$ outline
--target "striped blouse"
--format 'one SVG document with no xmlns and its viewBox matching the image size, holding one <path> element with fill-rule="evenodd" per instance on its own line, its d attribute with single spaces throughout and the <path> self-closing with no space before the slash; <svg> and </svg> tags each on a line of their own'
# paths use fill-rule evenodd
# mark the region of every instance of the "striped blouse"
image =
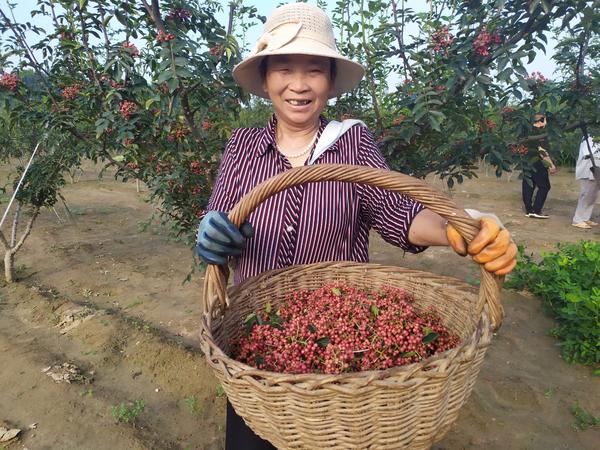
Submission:
<svg viewBox="0 0 600 450">
<path fill-rule="evenodd" d="M 406 196 L 369 186 L 340 182 L 317 182 L 289 188 L 265 200 L 248 218 L 254 229 L 254 235 L 237 261 L 233 280 L 235 284 L 265 271 L 292 265 L 341 260 L 368 262 L 369 229 L 373 228 L 389 243 L 412 253 L 423 251 L 426 247 L 412 245 L 408 240 L 408 232 L 412 219 L 425 207 Z M 227 212 L 251 189 L 271 177 L 292 168 L 287 159 L 277 151 L 275 139 L 276 119 L 274 114 L 265 128 L 243 128 L 234 130 L 220 162 L 219 174 L 206 209 Z M 348 164 L 384 168 L 389 168 L 370 132 L 360 125 L 355 125 L 317 159 L 314 164 Z M 328 121 L 321 117 L 319 137 Z"/>
</svg>

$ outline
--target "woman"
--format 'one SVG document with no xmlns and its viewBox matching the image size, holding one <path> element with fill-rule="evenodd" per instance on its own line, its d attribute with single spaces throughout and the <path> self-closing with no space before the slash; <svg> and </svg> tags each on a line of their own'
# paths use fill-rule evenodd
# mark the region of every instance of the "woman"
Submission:
<svg viewBox="0 0 600 450">
<path fill-rule="evenodd" d="M 575 213 L 572 220 L 572 226 L 582 229 L 590 229 L 599 224 L 591 219 L 596 199 L 600 190 L 600 144 L 589 136 L 586 141 L 585 136 L 581 142 L 577 161 L 575 174 L 576 178 L 580 183 L 580 193 Z"/>
<path fill-rule="evenodd" d="M 542 210 L 551 187 L 550 183 L 549 174 L 553 174 L 558 171 L 547 151 L 536 141 L 528 154 L 529 157 L 536 158 L 528 175 L 524 174 L 522 184 L 522 195 L 526 217 L 537 219 L 549 219 L 548 215 L 544 214 Z M 534 117 L 533 127 L 537 130 L 541 130 L 545 128 L 547 123 L 545 115 L 537 114 Z M 534 189 L 536 191 L 534 199 Z"/>
<path fill-rule="evenodd" d="M 218 177 L 206 213 L 199 226 L 197 250 L 201 259 L 207 263 L 224 265 L 232 255 L 238 257 L 234 275 L 234 284 L 265 271 L 286 266 L 336 260 L 367 262 L 369 229 L 373 228 L 388 242 L 414 254 L 431 245 L 451 245 L 458 253 L 475 255 L 485 246 L 488 252 L 478 256 L 487 269 L 500 275 L 510 272 L 515 264 L 516 247 L 495 221 L 486 219 L 486 225 L 475 239 L 480 245 L 467 249 L 464 241 L 444 219 L 406 196 L 367 186 L 336 182 L 313 183 L 288 189 L 264 201 L 238 230 L 225 215 L 241 197 L 261 182 L 279 173 L 307 163 L 327 123 L 321 115 L 328 100 L 354 88 L 365 72 L 360 65 L 341 56 L 336 50 L 331 23 L 323 11 L 311 5 L 299 3 L 277 8 L 265 24 L 265 32 L 251 55 L 234 68 L 234 77 L 243 88 L 254 94 L 272 100 L 274 114 L 266 127 L 235 130 L 223 154 Z M 359 123 L 344 132 L 335 143 L 313 160 L 315 164 L 333 163 L 361 165 L 389 169 L 370 132 Z M 226 448 L 247 450 L 273 447 L 253 434 L 228 403 L 227 418 Z"/>
</svg>

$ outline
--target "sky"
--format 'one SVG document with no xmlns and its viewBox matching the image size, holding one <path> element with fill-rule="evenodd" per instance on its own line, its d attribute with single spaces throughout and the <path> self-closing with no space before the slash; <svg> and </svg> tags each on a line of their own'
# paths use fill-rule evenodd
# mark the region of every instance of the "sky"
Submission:
<svg viewBox="0 0 600 450">
<path fill-rule="evenodd" d="M 525 65 L 529 72 L 538 71 L 548 78 L 553 78 L 555 68 L 555 64 L 551 59 L 553 52 L 552 45 L 554 41 L 550 37 L 546 56 L 541 51 L 536 55 L 536 59 L 530 64 Z M 18 21 L 22 22 L 29 21 L 47 29 L 52 29 L 49 20 L 43 21 L 41 15 L 31 19 L 29 12 L 37 7 L 37 0 L 10 0 L 18 5 L 15 10 L 15 14 Z M 276 7 L 283 3 L 281 0 L 246 0 L 244 4 L 256 6 L 259 14 L 267 17 Z M 246 39 L 249 43 L 248 47 L 253 48 L 255 42 L 262 32 L 262 23 L 248 31 Z M 427 5 L 425 1 L 421 0 L 406 0 L 405 5 L 416 11 L 423 11 L 427 9 Z M 220 0 L 223 5 L 224 12 L 220 18 L 222 23 L 226 23 L 226 18 L 227 6 L 230 0 Z M 7 0 L 0 0 L 0 5 L 5 12 L 8 12 L 7 4 Z M 336 0 L 326 0 L 329 6 L 328 13 L 333 9 Z M 317 0 L 308 0 L 309 3 L 316 4 Z M 32 41 L 36 40 L 36 36 L 32 36 L 30 40 Z"/>
</svg>

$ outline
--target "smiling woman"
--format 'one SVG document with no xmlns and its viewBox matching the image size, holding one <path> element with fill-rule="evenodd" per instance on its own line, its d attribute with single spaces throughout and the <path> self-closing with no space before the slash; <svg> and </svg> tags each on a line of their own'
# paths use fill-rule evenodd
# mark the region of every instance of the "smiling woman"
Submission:
<svg viewBox="0 0 600 450">
<path fill-rule="evenodd" d="M 517 250 L 506 230 L 502 232 L 497 224 L 486 222 L 474 240 L 479 245 L 467 247 L 465 242 L 443 218 L 407 196 L 368 185 L 339 182 L 309 183 L 292 187 L 273 195 L 258 205 L 239 229 L 228 219 L 227 214 L 245 194 L 261 183 L 294 167 L 312 164 L 342 164 L 390 170 L 371 133 L 360 122 L 330 123 L 321 115 L 329 99 L 356 88 L 364 73 L 362 66 L 340 55 L 336 49 L 332 25 L 326 14 L 317 7 L 303 3 L 283 5 L 272 13 L 252 54 L 234 68 L 233 75 L 239 85 L 251 93 L 270 100 L 275 112 L 265 128 L 247 128 L 234 130 L 223 154 L 216 183 L 198 230 L 197 253 L 207 264 L 226 265 L 231 257 L 237 257 L 233 278 L 236 284 L 267 271 L 296 265 L 330 261 L 368 262 L 369 230 L 376 230 L 388 243 L 417 254 L 431 245 L 451 245 L 459 254 L 485 254 L 485 268 L 499 275 L 504 275 L 514 268 Z M 226 442 L 227 450 L 272 449 L 271 444 L 256 437 L 228 403 Z"/>
</svg>

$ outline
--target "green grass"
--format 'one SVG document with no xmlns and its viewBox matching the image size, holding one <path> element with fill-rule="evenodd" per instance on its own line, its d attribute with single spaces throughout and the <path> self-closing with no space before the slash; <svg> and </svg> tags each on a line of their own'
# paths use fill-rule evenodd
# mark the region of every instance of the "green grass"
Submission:
<svg viewBox="0 0 600 450">
<path fill-rule="evenodd" d="M 544 392 L 544 396 L 547 398 L 551 398 L 554 394 L 556 391 L 556 389 L 554 388 L 549 388 Z"/>
<path fill-rule="evenodd" d="M 136 400 L 132 403 L 130 402 L 129 404 L 121 403 L 112 407 L 112 415 L 118 422 L 129 423 L 134 423 L 138 417 L 144 410 L 146 406 L 146 402 L 143 400 Z"/>
<path fill-rule="evenodd" d="M 131 303 L 124 307 L 127 309 L 130 309 L 143 303 L 142 302 L 142 301 L 138 299 L 133 300 Z"/>
<path fill-rule="evenodd" d="M 86 214 L 86 213 L 84 208 L 75 206 L 76 207 L 70 207 L 71 214 L 74 215 L 82 215 Z"/>
<path fill-rule="evenodd" d="M 577 402 L 571 406 L 571 412 L 575 419 L 574 427 L 579 430 L 585 430 L 591 427 L 595 427 L 600 426 L 600 416 L 595 416 L 591 413 L 582 407 Z"/>
<path fill-rule="evenodd" d="M 184 401 L 186 405 L 190 411 L 194 416 L 199 417 L 203 415 L 203 409 L 199 404 L 198 399 L 195 395 L 191 395 L 187 397 L 186 397 Z"/>
</svg>

